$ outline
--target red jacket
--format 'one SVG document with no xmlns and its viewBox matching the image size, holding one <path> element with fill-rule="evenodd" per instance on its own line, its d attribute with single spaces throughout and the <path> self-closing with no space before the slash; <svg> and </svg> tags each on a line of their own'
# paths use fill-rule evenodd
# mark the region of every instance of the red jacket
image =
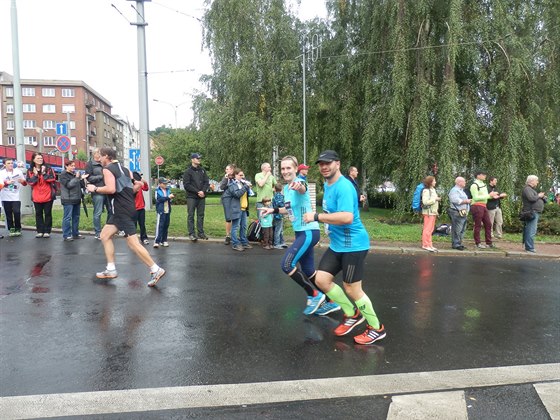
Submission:
<svg viewBox="0 0 560 420">
<path fill-rule="evenodd" d="M 56 181 L 56 176 L 53 169 L 46 166 L 42 166 L 42 172 L 36 175 L 34 174 L 33 169 L 27 170 L 27 182 L 32 188 L 32 201 L 36 203 L 44 203 L 55 200 L 54 184 Z"/>
<path fill-rule="evenodd" d="M 145 208 L 145 202 L 142 191 L 148 191 L 149 189 L 148 183 L 144 181 L 141 189 L 137 191 L 135 198 L 135 202 L 136 210 L 140 210 Z"/>
</svg>

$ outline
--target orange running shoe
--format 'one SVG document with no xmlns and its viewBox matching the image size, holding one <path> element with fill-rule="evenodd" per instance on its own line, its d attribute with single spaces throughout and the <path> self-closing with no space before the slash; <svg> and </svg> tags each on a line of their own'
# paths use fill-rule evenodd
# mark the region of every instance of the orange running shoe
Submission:
<svg viewBox="0 0 560 420">
<path fill-rule="evenodd" d="M 358 325 L 365 321 L 365 319 L 357 308 L 354 316 L 348 317 L 344 315 L 342 323 L 338 327 L 334 329 L 334 334 L 338 336 L 343 336 L 349 333 Z"/>
<path fill-rule="evenodd" d="M 354 337 L 354 341 L 358 344 L 364 345 L 371 344 L 377 341 L 382 339 L 386 336 L 386 332 L 384 327 L 382 324 L 379 329 L 375 329 L 371 326 L 367 324 L 366 330 L 361 334 Z"/>
</svg>

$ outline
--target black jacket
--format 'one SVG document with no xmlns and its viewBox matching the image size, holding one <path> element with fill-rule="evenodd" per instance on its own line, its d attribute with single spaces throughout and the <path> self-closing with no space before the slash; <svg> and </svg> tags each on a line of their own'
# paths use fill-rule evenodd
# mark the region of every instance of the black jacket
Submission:
<svg viewBox="0 0 560 420">
<path fill-rule="evenodd" d="M 85 169 L 85 173 L 89 175 L 87 182 L 95 186 L 100 187 L 104 186 L 103 167 L 100 162 L 94 160 L 90 160 L 87 164 Z"/>
<path fill-rule="evenodd" d="M 538 213 L 542 213 L 546 199 L 538 197 L 538 193 L 535 189 L 528 185 L 526 185 L 523 190 L 522 195 L 522 211 L 526 211 L 533 210 Z"/>
<path fill-rule="evenodd" d="M 207 174 L 205 170 L 200 166 L 195 168 L 191 165 L 184 173 L 183 178 L 183 185 L 186 192 L 188 198 L 199 198 L 198 193 L 200 191 L 206 192 L 209 187 L 209 179 Z"/>
<path fill-rule="evenodd" d="M 59 176 L 59 181 L 61 188 L 61 204 L 71 204 L 73 205 L 81 203 L 82 192 L 82 188 L 83 184 L 80 177 L 77 177 L 73 174 L 71 174 L 64 170 Z"/>
</svg>

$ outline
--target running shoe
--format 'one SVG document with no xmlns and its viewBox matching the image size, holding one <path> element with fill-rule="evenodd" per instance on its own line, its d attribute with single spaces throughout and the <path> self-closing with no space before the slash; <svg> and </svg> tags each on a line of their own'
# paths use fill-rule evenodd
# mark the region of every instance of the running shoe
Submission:
<svg viewBox="0 0 560 420">
<path fill-rule="evenodd" d="M 318 293 L 315 297 L 309 296 L 307 298 L 307 304 L 305 310 L 302 312 L 306 315 L 310 315 L 314 313 L 325 300 L 325 296 L 323 293 L 319 292 Z"/>
<path fill-rule="evenodd" d="M 43 236 L 43 238 L 50 238 L 50 233 L 44 233 Z"/>
<path fill-rule="evenodd" d="M 151 279 L 148 283 L 148 286 L 151 287 L 155 286 L 165 274 L 167 272 L 162 268 L 161 267 L 155 272 L 151 273 Z"/>
<path fill-rule="evenodd" d="M 118 277 L 117 271 L 115 270 L 109 270 L 107 269 L 102 272 L 100 272 L 96 273 L 96 277 L 102 279 L 112 279 Z"/>
<path fill-rule="evenodd" d="M 208 240 L 209 239 L 208 236 L 203 233 L 199 233 L 198 236 L 198 238 L 205 240 Z"/>
<path fill-rule="evenodd" d="M 37 238 L 43 238 L 44 236 L 44 234 L 42 233 L 38 233 L 34 236 Z"/>
<path fill-rule="evenodd" d="M 244 249 L 252 249 L 253 247 L 253 246 L 249 244 L 245 244 L 243 245 L 242 245 Z"/>
<path fill-rule="evenodd" d="M 239 244 L 234 246 L 233 245 L 232 249 L 238 251 L 245 251 L 245 248 L 241 245 Z"/>
<path fill-rule="evenodd" d="M 143 242 L 144 245 L 149 245 L 149 240 L 148 239 L 144 239 Z"/>
<path fill-rule="evenodd" d="M 343 336 L 349 333 L 358 325 L 364 322 L 366 320 L 356 308 L 355 316 L 349 317 L 344 315 L 342 323 L 338 327 L 334 329 L 334 334 L 338 336 Z"/>
<path fill-rule="evenodd" d="M 162 244 L 163 247 L 169 247 L 169 243 L 166 241 L 165 240 Z"/>
<path fill-rule="evenodd" d="M 330 313 L 335 312 L 341 310 L 341 307 L 337 304 L 333 302 L 324 301 L 317 310 L 316 309 L 315 315 L 322 316 L 324 316 Z"/>
<path fill-rule="evenodd" d="M 189 234 L 189 238 L 192 242 L 196 242 L 198 238 L 191 234 L 190 236 Z"/>
<path fill-rule="evenodd" d="M 226 236 L 225 239 L 224 244 L 226 245 L 230 245 L 231 243 L 231 238 L 230 236 Z"/>
<path fill-rule="evenodd" d="M 153 248 L 159 248 L 159 243 L 155 242 L 154 241 Z"/>
<path fill-rule="evenodd" d="M 371 325 L 367 325 L 366 329 L 363 333 L 358 335 L 354 337 L 354 341 L 358 344 L 366 345 L 371 344 L 386 337 L 386 333 L 385 329 L 382 324 L 378 330 L 374 329 Z"/>
</svg>

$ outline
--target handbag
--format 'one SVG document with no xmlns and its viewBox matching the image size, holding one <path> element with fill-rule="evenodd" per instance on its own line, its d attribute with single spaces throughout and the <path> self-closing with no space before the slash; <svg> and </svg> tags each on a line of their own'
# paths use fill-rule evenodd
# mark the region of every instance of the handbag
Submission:
<svg viewBox="0 0 560 420">
<path fill-rule="evenodd" d="M 535 219 L 535 214 L 534 210 L 530 209 L 532 210 L 521 211 L 519 215 L 519 220 L 525 222 Z"/>
</svg>

